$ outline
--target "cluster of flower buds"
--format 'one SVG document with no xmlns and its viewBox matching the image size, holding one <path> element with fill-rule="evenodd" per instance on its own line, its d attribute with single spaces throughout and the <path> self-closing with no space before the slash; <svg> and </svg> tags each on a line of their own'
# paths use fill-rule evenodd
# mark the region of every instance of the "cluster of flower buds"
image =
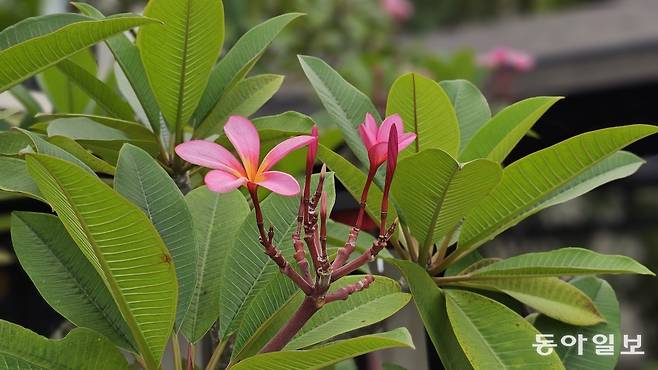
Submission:
<svg viewBox="0 0 658 370">
<path fill-rule="evenodd" d="M 345 300 L 352 294 L 367 288 L 375 279 L 370 274 L 356 283 L 329 293 L 331 283 L 373 260 L 380 251 L 386 247 L 396 228 L 395 221 L 387 229 L 388 199 L 399 152 L 414 141 L 416 135 L 403 132 L 403 123 L 398 115 L 387 117 L 379 128 L 370 113 L 358 130 L 368 151 L 370 166 L 363 189 L 356 223 L 351 230 L 344 245 L 339 250 L 333 262 L 329 261 L 327 250 L 327 194 L 323 187 L 327 167 L 323 165 L 315 191 L 311 194 L 311 179 L 318 149 L 318 129 L 314 125 L 311 135 L 298 136 L 286 140 L 275 147 L 260 161 L 260 140 L 257 130 L 250 121 L 242 117 L 232 116 L 223 129 L 241 159 L 241 163 L 226 149 L 214 143 L 197 140 L 178 145 L 176 151 L 180 157 L 191 163 L 213 169 L 205 176 L 205 182 L 211 191 L 226 192 L 245 185 L 253 202 L 260 242 L 265 252 L 277 265 L 305 294 L 306 298 L 294 316 L 264 348 L 262 352 L 278 351 L 287 344 L 315 312 L 325 304 L 338 300 Z M 274 228 L 266 229 L 258 195 L 258 187 L 262 186 L 276 193 L 287 196 L 299 194 L 301 189 L 296 180 L 288 174 L 270 169 L 289 152 L 307 145 L 306 174 L 297 217 L 297 226 L 292 237 L 295 260 L 299 268 L 299 272 L 290 265 L 274 242 Z M 348 262 L 363 224 L 369 191 L 378 169 L 385 161 L 387 165 L 381 212 L 379 235 L 370 248 L 354 259 Z M 312 274 L 306 256 L 308 250 L 315 274 Z"/>
</svg>

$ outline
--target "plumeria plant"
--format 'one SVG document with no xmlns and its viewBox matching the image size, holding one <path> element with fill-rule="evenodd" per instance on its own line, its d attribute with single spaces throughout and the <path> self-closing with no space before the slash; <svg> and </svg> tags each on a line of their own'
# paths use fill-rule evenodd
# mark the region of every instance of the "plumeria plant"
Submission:
<svg viewBox="0 0 658 370">
<path fill-rule="evenodd" d="M 534 97 L 512 104 L 493 115 L 485 98 L 475 86 L 464 80 L 435 82 L 417 73 L 404 74 L 394 82 L 388 95 L 385 118 L 379 130 L 385 130 L 394 122 L 397 128 L 411 132 L 401 140 L 407 148 L 399 153 L 395 179 L 390 183 L 379 173 L 374 173 L 372 165 L 382 160 L 376 123 L 380 115 L 372 102 L 319 58 L 300 56 L 301 65 L 327 111 L 341 128 L 347 144 L 357 159 L 357 165 L 329 149 L 320 146 L 319 155 L 358 202 L 362 184 L 374 184 L 369 188 L 370 197 L 386 199 L 387 204 L 370 203 L 365 208 L 374 223 L 384 227 L 377 214 L 380 207 L 400 220 L 390 240 L 395 257 L 384 257 L 385 261 L 401 274 L 401 279 L 411 292 L 428 335 L 446 369 L 504 369 L 534 367 L 545 369 L 583 368 L 614 369 L 618 360 L 621 342 L 619 304 L 610 285 L 595 274 L 654 274 L 632 258 L 618 255 L 605 255 L 581 248 L 567 248 L 524 254 L 504 259 L 484 257 L 477 251 L 481 246 L 526 218 L 548 207 L 568 201 L 608 182 L 631 175 L 645 162 L 622 148 L 657 132 L 657 125 L 633 125 L 607 128 L 578 135 L 507 164 L 506 157 L 559 97 Z M 587 338 L 601 333 L 614 336 L 614 355 L 598 356 L 593 345 L 586 346 L 582 355 L 575 356 L 567 347 L 559 347 L 542 357 L 532 345 L 546 342 L 540 334 L 553 335 L 583 334 Z M 359 136 L 365 140 L 367 151 L 360 145 Z"/>
<path fill-rule="evenodd" d="M 248 120 L 279 88 L 281 75 L 247 75 L 276 35 L 299 14 L 284 14 L 253 28 L 221 57 L 224 19 L 221 0 L 150 0 L 143 15 L 104 16 L 87 4 L 75 3 L 82 14 L 58 14 L 28 19 L 0 32 L 0 91 L 10 90 L 26 107 L 25 115 L 4 117 L 9 130 L 0 134 L 0 191 L 43 202 L 53 213 L 13 212 L 11 224 L 12 242 L 18 261 L 46 301 L 76 327 L 62 339 L 49 339 L 0 319 L 0 368 L 7 369 L 250 369 L 320 369 L 369 352 L 395 347 L 413 348 L 410 334 L 404 327 L 391 330 L 370 327 L 398 312 L 413 297 L 428 334 L 447 369 L 519 368 L 528 364 L 542 368 L 575 368 L 583 362 L 596 363 L 598 369 L 613 369 L 618 356 L 594 357 L 592 350 L 577 358 L 564 351 L 541 357 L 532 346 L 538 333 L 614 333 L 619 354 L 619 310 L 613 290 L 604 281 L 589 275 L 564 282 L 563 276 L 652 272 L 630 258 L 571 248 L 499 259 L 481 257 L 476 249 L 523 219 L 547 207 L 569 200 L 609 181 L 632 174 L 643 162 L 621 148 L 658 131 L 654 125 L 632 125 L 585 133 L 503 166 L 505 158 L 557 97 L 538 97 L 513 104 L 493 116 L 479 91 L 466 81 L 432 81 L 414 72 L 400 77 L 390 90 L 384 121 L 368 99 L 319 59 L 300 56 L 303 69 L 357 160 L 355 164 L 320 143 L 320 130 L 308 116 L 294 112 Z M 347 226 L 330 220 L 337 178 L 359 203 L 355 224 Z M 102 41 L 115 58 L 114 75 L 102 80 L 88 65 L 90 47 Z M 49 96 L 55 111 L 43 113 L 20 84 L 34 75 Z M 306 150 L 302 188 L 293 173 L 281 172 L 282 159 Z M 373 274 L 369 263 L 379 257 L 396 269 L 387 277 Z M 368 217 L 377 225 L 374 236 L 363 231 Z M 535 311 L 524 319 L 516 301 Z M 313 173 L 317 162 L 324 163 L 318 175 Z M 169 343 L 172 356 L 163 356 Z"/>
</svg>

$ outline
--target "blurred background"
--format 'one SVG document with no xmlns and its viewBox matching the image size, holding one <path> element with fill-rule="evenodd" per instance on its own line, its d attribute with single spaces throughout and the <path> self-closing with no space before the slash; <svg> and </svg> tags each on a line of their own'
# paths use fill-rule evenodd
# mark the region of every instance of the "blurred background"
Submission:
<svg viewBox="0 0 658 370">
<path fill-rule="evenodd" d="M 232 45 L 239 35 L 268 18 L 285 12 L 300 11 L 309 15 L 295 22 L 280 35 L 258 66 L 257 70 L 287 75 L 285 85 L 262 113 L 277 113 L 293 109 L 325 119 L 318 101 L 304 77 L 296 57 L 300 53 L 321 57 L 341 72 L 346 79 L 372 97 L 378 107 L 383 110 L 390 85 L 401 73 L 414 70 L 438 80 L 461 78 L 470 80 L 483 89 L 494 111 L 514 101 L 537 95 L 560 95 L 566 97 L 546 114 L 512 154 L 510 161 L 582 132 L 614 125 L 636 123 L 658 123 L 658 0 L 224 0 L 227 22 L 227 46 Z M 524 252 L 547 250 L 565 246 L 582 246 L 606 253 L 619 253 L 634 257 L 654 271 L 658 270 L 658 139 L 652 138 L 629 148 L 648 161 L 635 176 L 607 185 L 590 194 L 540 213 L 502 235 L 481 250 L 484 255 L 506 257 Z M 12 257 L 8 228 L 10 210 L 44 208 L 40 204 L 0 194 L 0 318 L 15 322 L 46 335 L 57 329 L 60 324 L 57 314 L 50 311 Z M 622 306 L 622 334 L 642 335 L 645 356 L 622 356 L 619 369 L 658 369 L 658 279 L 630 276 L 610 279 Z M 0 0 L 0 29 L 33 15 L 71 10 L 66 0 Z M 88 0 L 107 14 L 129 11 L 140 12 L 145 2 L 124 0 Z M 354 204 L 347 193 L 339 199 L 338 216 L 348 219 Z M 3 94 L 0 98 L 0 109 L 19 107 Z M 435 355 L 421 349 L 430 358 Z"/>
</svg>

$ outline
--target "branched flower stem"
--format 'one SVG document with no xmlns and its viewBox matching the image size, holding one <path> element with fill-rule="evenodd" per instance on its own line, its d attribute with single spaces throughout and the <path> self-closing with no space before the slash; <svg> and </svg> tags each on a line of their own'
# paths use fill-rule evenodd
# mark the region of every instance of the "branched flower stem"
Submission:
<svg viewBox="0 0 658 370">
<path fill-rule="evenodd" d="M 293 235 L 294 258 L 299 268 L 301 275 L 285 260 L 280 251 L 273 243 L 274 231 L 272 227 L 266 232 L 256 184 L 248 184 L 248 189 L 253 202 L 260 239 L 266 253 L 279 267 L 304 293 L 306 297 L 294 315 L 262 349 L 262 353 L 282 350 L 313 315 L 326 304 L 339 300 L 346 300 L 350 295 L 365 289 L 376 279 L 369 275 L 357 282 L 343 287 L 328 294 L 331 283 L 373 260 L 380 251 L 386 247 L 397 227 L 396 221 L 386 229 L 388 202 L 388 195 L 396 163 L 387 166 L 387 172 L 384 195 L 382 201 L 380 234 L 371 247 L 360 256 L 348 263 L 347 262 L 356 245 L 356 240 L 364 220 L 368 193 L 378 166 L 371 166 L 362 193 L 359 212 L 355 225 L 351 230 L 344 245 L 339 251 L 333 263 L 329 262 L 327 254 L 327 196 L 324 190 L 325 166 L 323 166 L 315 193 L 311 196 L 311 178 L 316 149 L 310 146 L 307 158 L 306 177 L 297 218 L 297 227 Z M 302 230 L 304 240 L 314 267 L 315 279 L 312 279 L 302 241 Z M 389 156 L 395 148 L 395 154 L 390 156 L 393 162 L 397 162 L 397 137 L 389 143 Z"/>
</svg>

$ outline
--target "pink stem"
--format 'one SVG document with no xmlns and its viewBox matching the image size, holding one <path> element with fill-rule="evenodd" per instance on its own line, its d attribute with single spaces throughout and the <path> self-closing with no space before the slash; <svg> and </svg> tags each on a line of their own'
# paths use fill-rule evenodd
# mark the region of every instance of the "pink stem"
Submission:
<svg viewBox="0 0 658 370">
<path fill-rule="evenodd" d="M 261 353 L 265 353 L 279 351 L 287 344 L 304 325 L 319 309 L 319 307 L 315 298 L 307 296 L 304 300 L 299 308 L 292 318 L 288 322 L 267 344 L 261 351 Z"/>
</svg>

